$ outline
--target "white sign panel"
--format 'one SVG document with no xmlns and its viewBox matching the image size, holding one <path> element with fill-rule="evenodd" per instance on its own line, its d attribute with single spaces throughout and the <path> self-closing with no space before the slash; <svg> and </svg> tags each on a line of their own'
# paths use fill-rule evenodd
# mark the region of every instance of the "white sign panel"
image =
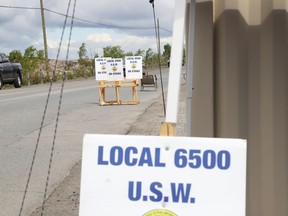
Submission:
<svg viewBox="0 0 288 216">
<path fill-rule="evenodd" d="M 107 80 L 107 58 L 95 58 L 95 68 L 96 80 L 100 81 L 105 80 L 103 81 Z"/>
<path fill-rule="evenodd" d="M 143 75 L 142 62 L 142 56 L 127 56 L 126 58 L 125 56 L 126 73 L 126 79 L 142 79 Z"/>
<path fill-rule="evenodd" d="M 123 65 L 123 60 L 120 58 L 116 58 L 114 59 L 107 59 L 107 80 L 110 81 L 119 81 L 124 80 Z"/>
<path fill-rule="evenodd" d="M 80 216 L 110 215 L 129 216 L 194 216 L 198 215 L 245 216 L 246 167 L 246 141 L 238 139 L 223 139 L 180 137 L 169 137 L 106 135 L 85 135 L 84 140 L 82 163 L 81 190 L 80 195 Z"/>
</svg>

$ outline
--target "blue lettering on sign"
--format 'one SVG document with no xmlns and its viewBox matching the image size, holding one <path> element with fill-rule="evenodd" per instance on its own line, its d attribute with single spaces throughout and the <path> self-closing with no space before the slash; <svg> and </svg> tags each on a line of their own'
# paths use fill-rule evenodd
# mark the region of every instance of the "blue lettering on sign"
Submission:
<svg viewBox="0 0 288 216">
<path fill-rule="evenodd" d="M 148 148 L 142 148 L 142 149 L 138 151 L 138 149 L 134 147 L 128 147 L 124 149 L 122 147 L 118 146 L 114 146 L 110 149 L 109 154 L 109 158 L 104 158 L 105 153 L 104 152 L 104 146 L 99 146 L 98 149 L 98 165 L 109 165 L 118 166 L 122 165 L 131 166 L 138 166 L 159 167 L 165 167 L 166 165 L 165 163 L 161 161 L 161 149 L 159 148 L 152 149 Z"/>
<path fill-rule="evenodd" d="M 142 182 L 136 182 L 136 189 L 134 192 L 135 187 L 134 189 L 134 182 L 130 181 L 129 180 L 128 187 L 128 196 L 131 201 L 139 201 L 141 198 L 142 186 Z"/>
<path fill-rule="evenodd" d="M 98 164 L 101 165 L 108 165 L 108 161 L 105 161 L 103 157 L 104 153 L 104 149 L 103 146 L 99 146 L 98 151 Z"/>
<path fill-rule="evenodd" d="M 159 182 L 155 182 L 151 183 L 150 187 L 150 191 L 154 194 L 150 196 L 149 197 L 152 202 L 161 202 L 163 197 L 163 195 L 160 189 L 162 188 L 162 184 Z"/>
<path fill-rule="evenodd" d="M 187 203 L 195 203 L 195 199 L 194 197 L 190 197 L 191 185 L 192 184 L 186 184 L 186 185 L 179 183 L 171 183 L 171 189 L 172 201 L 178 203 L 178 202 Z"/>
<path fill-rule="evenodd" d="M 194 169 L 203 168 L 208 169 L 212 169 L 216 168 L 222 170 L 226 170 L 230 168 L 231 160 L 231 156 L 229 152 L 224 150 L 217 152 L 213 150 L 206 150 L 202 152 L 201 150 L 193 149 L 188 150 L 184 149 L 179 149 L 175 151 L 174 159 L 174 163 L 176 167 L 180 168 L 184 168 L 189 167 Z"/>
<path fill-rule="evenodd" d="M 128 70 L 128 73 L 139 73 L 141 71 L 139 70 Z"/>
<path fill-rule="evenodd" d="M 123 149 L 121 147 L 117 147 L 117 146 L 111 149 L 111 155 L 113 155 L 113 157 L 110 157 L 110 161 L 111 165 L 118 166 L 122 164 L 123 160 Z"/>
<path fill-rule="evenodd" d="M 194 204 L 196 200 L 194 196 L 193 198 L 191 195 L 192 184 L 188 183 L 189 184 L 181 183 L 170 183 L 170 194 L 164 194 L 162 190 L 164 188 L 161 182 L 152 182 L 149 187 L 148 193 L 147 194 L 143 194 L 143 185 L 141 181 L 134 182 L 129 180 L 128 185 L 128 199 L 131 201 L 142 201 L 147 202 L 145 201 L 156 202 L 168 202 L 170 201 L 174 203 L 189 203 Z"/>
<path fill-rule="evenodd" d="M 190 204 L 195 204 L 196 199 L 193 195 L 192 187 L 192 183 L 177 183 L 173 182 L 169 183 L 162 183 L 158 181 L 152 182 L 148 184 L 141 181 L 128 181 L 128 199 L 133 202 L 153 202 L 157 203 L 164 202 L 168 202 Z M 102 166 L 125 166 L 132 167 L 136 166 L 143 167 L 166 167 L 166 163 L 161 160 L 161 148 L 154 147 L 156 148 L 147 147 L 137 148 L 133 146 L 128 146 L 124 147 L 120 146 L 98 146 L 98 152 L 97 165 Z M 225 150 L 214 150 L 208 149 L 204 150 L 198 149 L 180 149 L 175 149 L 174 156 L 174 166 L 181 169 L 183 168 L 192 169 L 208 169 L 206 170 L 218 169 L 223 171 L 229 169 L 231 165 L 231 156 L 229 151 Z"/>
<path fill-rule="evenodd" d="M 128 166 L 136 166 L 137 164 L 137 160 L 136 158 L 132 158 L 127 156 L 126 155 L 137 154 L 138 152 L 137 148 L 133 147 L 128 147 L 127 149 L 126 147 L 125 153 L 125 164 Z"/>
</svg>

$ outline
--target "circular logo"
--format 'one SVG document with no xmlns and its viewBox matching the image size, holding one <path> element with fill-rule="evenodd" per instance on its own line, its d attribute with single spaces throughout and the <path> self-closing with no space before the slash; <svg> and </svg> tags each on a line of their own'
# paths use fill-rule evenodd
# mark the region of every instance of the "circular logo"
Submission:
<svg viewBox="0 0 288 216">
<path fill-rule="evenodd" d="M 132 68 L 135 69 L 137 68 L 137 65 L 136 64 L 132 64 Z"/>
<path fill-rule="evenodd" d="M 112 69 L 113 72 L 116 72 L 117 71 L 117 67 L 115 66 L 113 66 Z"/>
<path fill-rule="evenodd" d="M 105 70 L 106 70 L 105 64 L 104 66 L 103 64 L 101 68 L 103 72 Z"/>
<path fill-rule="evenodd" d="M 170 211 L 162 209 L 157 209 L 150 211 L 144 214 L 143 216 L 177 216 L 176 214 Z"/>
</svg>

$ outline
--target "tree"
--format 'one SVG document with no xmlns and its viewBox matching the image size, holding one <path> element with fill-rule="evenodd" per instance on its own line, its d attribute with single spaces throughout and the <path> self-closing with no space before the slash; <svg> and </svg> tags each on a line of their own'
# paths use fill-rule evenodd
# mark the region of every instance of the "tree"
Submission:
<svg viewBox="0 0 288 216">
<path fill-rule="evenodd" d="M 135 53 L 134 55 L 137 56 L 143 56 L 145 51 L 140 49 L 138 49 Z"/>
<path fill-rule="evenodd" d="M 41 63 L 43 63 L 44 57 L 44 53 L 43 49 L 38 51 L 34 46 L 30 46 L 25 49 L 23 57 L 20 51 L 14 50 L 13 51 L 9 53 L 9 60 L 13 62 L 14 61 L 16 61 L 22 64 L 23 70 L 23 83 L 29 83 L 31 79 L 32 83 L 38 83 L 39 81 L 39 74 L 37 73 L 40 67 Z M 30 79 L 26 79 L 26 78 L 26 77 Z"/>
<path fill-rule="evenodd" d="M 38 50 L 37 54 L 37 58 L 40 60 L 44 60 L 45 58 L 45 54 L 44 50 Z"/>
<path fill-rule="evenodd" d="M 77 71 L 76 69 L 77 75 L 78 76 L 84 76 L 86 78 L 92 75 L 93 75 L 93 70 L 94 72 L 93 65 L 93 61 L 92 59 L 88 59 L 87 54 L 86 44 L 85 43 L 81 43 L 83 44 L 79 47 L 78 55 L 79 57 L 78 61 L 79 65 L 79 69 Z"/>
<path fill-rule="evenodd" d="M 23 57 L 22 58 L 22 54 L 21 51 L 17 50 L 14 50 L 10 52 L 8 58 L 10 62 L 21 62 Z"/>
<path fill-rule="evenodd" d="M 131 52 L 128 52 L 124 55 L 127 56 L 134 56 L 133 52 L 129 51 Z"/>
<path fill-rule="evenodd" d="M 154 54 L 151 48 L 150 48 L 148 49 L 147 49 L 144 56 L 144 60 L 143 60 L 146 66 L 147 66 L 151 64 L 153 64 L 153 57 L 155 56 L 155 52 Z"/>
<path fill-rule="evenodd" d="M 163 54 L 162 54 L 164 59 L 167 60 L 170 58 L 171 52 L 171 45 L 170 44 L 166 44 L 165 46 L 164 44 L 164 50 Z"/>
<path fill-rule="evenodd" d="M 78 53 L 79 59 L 83 59 L 86 58 L 87 54 L 86 44 L 84 43 L 83 42 L 79 49 Z"/>
<path fill-rule="evenodd" d="M 36 48 L 33 46 L 29 46 L 31 47 L 27 47 L 25 50 L 24 55 L 23 57 L 25 58 L 32 59 L 36 57 L 38 52 Z"/>
<path fill-rule="evenodd" d="M 125 56 L 124 52 L 119 45 L 117 46 L 108 46 L 103 48 L 103 51 L 104 57 L 119 58 L 124 58 Z"/>
<path fill-rule="evenodd" d="M 37 50 L 34 46 L 30 46 L 25 49 L 23 56 L 22 53 L 18 50 L 14 50 L 9 53 L 9 57 L 8 57 L 11 62 L 18 62 L 22 64 L 23 70 L 23 83 L 29 83 L 31 80 L 32 84 L 34 83 L 38 83 L 39 81 L 39 74 L 38 74 L 40 66 L 43 63 L 44 59 L 44 51 L 42 50 Z M 30 79 L 28 81 L 27 77 L 28 78 Z"/>
</svg>

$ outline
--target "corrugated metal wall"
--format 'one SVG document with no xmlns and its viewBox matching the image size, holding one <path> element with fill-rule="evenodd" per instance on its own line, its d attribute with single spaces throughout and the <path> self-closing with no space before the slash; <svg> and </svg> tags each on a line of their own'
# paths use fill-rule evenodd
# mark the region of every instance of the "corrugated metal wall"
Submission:
<svg viewBox="0 0 288 216">
<path fill-rule="evenodd" d="M 211 14 L 213 7 L 212 2 L 198 3 L 196 7 L 196 26 L 195 51 L 192 106 L 192 136 L 201 136 L 243 138 L 248 140 L 247 216 L 288 216 L 288 210 L 288 34 L 288 14 L 285 8 L 281 9 L 272 9 L 268 14 L 266 5 L 281 5 L 279 1 L 261 0 L 260 13 L 254 12 L 261 15 L 261 11 L 265 11 L 265 15 L 261 16 L 259 24 L 249 23 L 249 19 L 243 15 L 243 11 L 234 8 L 225 9 L 225 5 L 221 5 L 221 13 L 218 12 L 214 23 Z M 216 1 L 216 6 L 226 1 Z M 247 6 L 251 10 L 245 14 L 252 14 L 252 9 Z M 253 10 L 257 10 L 254 4 Z"/>
</svg>

